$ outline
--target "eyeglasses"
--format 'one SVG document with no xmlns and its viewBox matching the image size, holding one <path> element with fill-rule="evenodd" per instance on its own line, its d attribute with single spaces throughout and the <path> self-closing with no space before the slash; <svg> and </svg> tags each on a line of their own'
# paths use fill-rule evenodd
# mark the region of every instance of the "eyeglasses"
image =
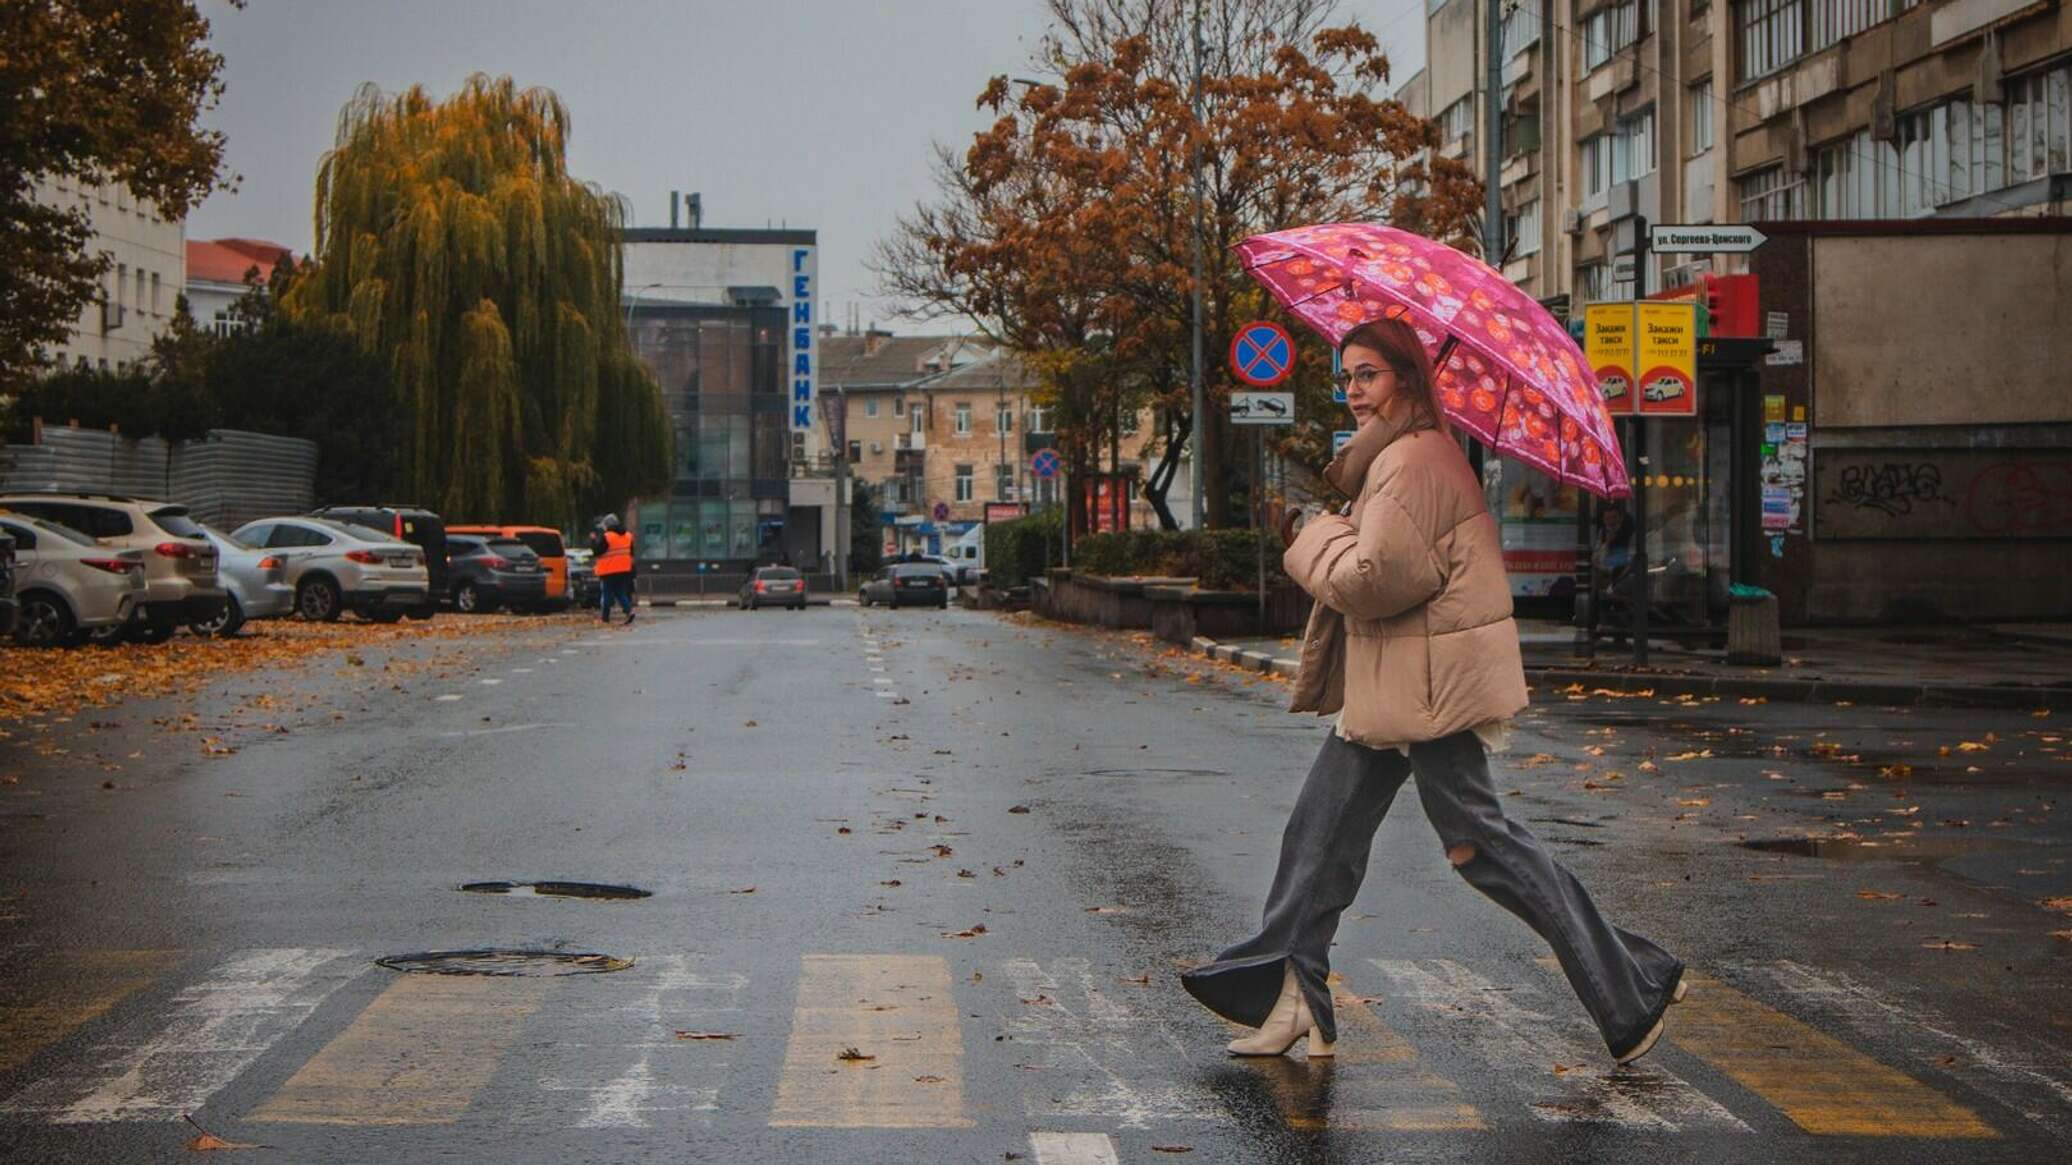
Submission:
<svg viewBox="0 0 2072 1165">
<path fill-rule="evenodd" d="M 1363 390 L 1371 388 L 1382 375 L 1393 372 L 1392 368 L 1380 368 L 1366 366 L 1356 370 L 1341 370 L 1333 374 L 1332 380 L 1341 390 L 1355 384 Z"/>
</svg>

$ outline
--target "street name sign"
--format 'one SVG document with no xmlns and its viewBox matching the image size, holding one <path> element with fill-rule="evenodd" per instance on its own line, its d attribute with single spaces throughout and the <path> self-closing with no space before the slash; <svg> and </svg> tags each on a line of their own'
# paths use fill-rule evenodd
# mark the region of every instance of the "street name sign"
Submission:
<svg viewBox="0 0 2072 1165">
<path fill-rule="evenodd" d="M 1294 423 L 1295 415 L 1294 393 L 1290 392 L 1237 392 L 1231 394 L 1229 419 L 1232 424 L 1251 425 L 1282 425 Z"/>
<path fill-rule="evenodd" d="M 1230 350 L 1230 366 L 1237 377 L 1245 383 L 1257 387 L 1271 387 L 1286 379 L 1292 370 L 1295 357 L 1295 345 L 1292 337 L 1285 328 L 1273 321 L 1252 321 L 1239 327 L 1233 337 Z"/>
<path fill-rule="evenodd" d="M 1766 241 L 1766 236 L 1752 225 L 1654 225 L 1650 232 L 1649 249 L 1658 253 L 1707 254 L 1743 254 L 1752 252 Z"/>
</svg>

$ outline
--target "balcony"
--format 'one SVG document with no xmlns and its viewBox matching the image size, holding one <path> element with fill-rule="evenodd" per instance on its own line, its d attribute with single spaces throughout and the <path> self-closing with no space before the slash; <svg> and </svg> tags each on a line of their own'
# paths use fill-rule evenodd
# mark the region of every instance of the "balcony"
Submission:
<svg viewBox="0 0 2072 1165">
<path fill-rule="evenodd" d="M 908 432 L 895 435 L 895 450 L 900 453 L 911 452 L 923 452 L 926 448 L 926 432 Z"/>
</svg>

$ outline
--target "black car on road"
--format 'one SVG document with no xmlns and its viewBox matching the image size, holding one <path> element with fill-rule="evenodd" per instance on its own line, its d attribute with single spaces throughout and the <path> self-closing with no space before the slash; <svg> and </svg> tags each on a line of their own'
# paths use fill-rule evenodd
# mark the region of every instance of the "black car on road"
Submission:
<svg viewBox="0 0 2072 1165">
<path fill-rule="evenodd" d="M 784 606 L 796 610 L 804 610 L 808 602 L 808 590 L 804 579 L 794 567 L 759 567 L 743 585 L 738 596 L 739 606 L 752 612 L 762 606 Z"/>
<path fill-rule="evenodd" d="M 447 549 L 446 592 L 456 611 L 469 614 L 493 611 L 505 605 L 532 606 L 545 602 L 548 578 L 536 553 L 516 538 L 456 534 L 444 536 Z"/>
<path fill-rule="evenodd" d="M 873 579 L 863 585 L 859 592 L 859 602 L 866 607 L 880 603 L 895 608 L 913 605 L 930 605 L 947 609 L 951 585 L 944 567 L 930 563 L 902 563 L 886 567 Z"/>
</svg>

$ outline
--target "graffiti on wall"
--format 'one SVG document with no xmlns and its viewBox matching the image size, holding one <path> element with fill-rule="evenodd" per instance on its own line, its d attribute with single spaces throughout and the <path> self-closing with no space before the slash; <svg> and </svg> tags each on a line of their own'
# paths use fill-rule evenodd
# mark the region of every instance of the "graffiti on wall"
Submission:
<svg viewBox="0 0 2072 1165">
<path fill-rule="evenodd" d="M 1814 532 L 1823 539 L 2072 539 L 2072 450 L 1827 450 L 1817 459 L 1815 496 L 1820 500 Z"/>
</svg>

